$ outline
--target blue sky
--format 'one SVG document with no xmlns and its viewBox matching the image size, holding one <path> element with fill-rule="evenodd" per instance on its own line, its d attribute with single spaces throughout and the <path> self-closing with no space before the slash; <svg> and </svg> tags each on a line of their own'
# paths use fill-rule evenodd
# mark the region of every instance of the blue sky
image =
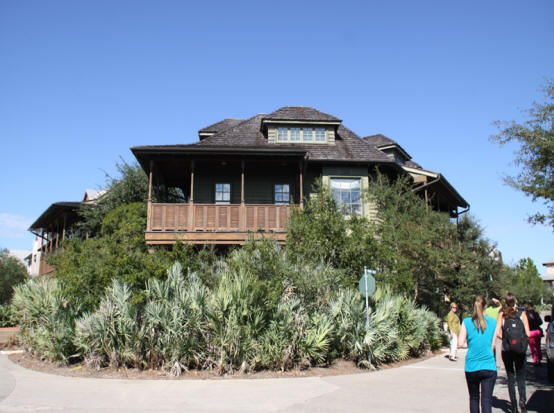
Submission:
<svg viewBox="0 0 554 413">
<path fill-rule="evenodd" d="M 343 124 L 362 136 L 381 133 L 399 142 L 418 163 L 431 170 L 442 172 L 465 198 L 491 240 L 497 242 L 507 264 L 530 256 L 544 274 L 542 263 L 554 255 L 553 230 L 526 224 L 527 215 L 541 207 L 502 183 L 501 174 L 513 172 L 513 147 L 498 148 L 489 142 L 495 120 L 524 120 L 520 111 L 541 98 L 540 87 L 546 78 L 554 78 L 554 3 L 550 1 L 469 1 L 461 2 L 365 1 L 195 2 L 173 1 L 6 1 L 0 1 L 0 135 L 3 157 L 0 203 L 0 247 L 29 250 L 33 237 L 24 230 L 54 201 L 80 201 L 86 188 L 100 188 L 104 183 L 104 171 L 113 174 L 119 157 L 132 162 L 131 145 L 191 143 L 197 140 L 197 130 L 227 117 L 246 118 L 258 113 L 268 113 L 286 105 L 309 105 L 343 119 Z"/>
</svg>

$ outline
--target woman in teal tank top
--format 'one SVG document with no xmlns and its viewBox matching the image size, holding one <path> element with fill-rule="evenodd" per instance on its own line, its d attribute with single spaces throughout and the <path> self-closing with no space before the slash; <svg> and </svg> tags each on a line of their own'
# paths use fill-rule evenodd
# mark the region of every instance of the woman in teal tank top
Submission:
<svg viewBox="0 0 554 413">
<path fill-rule="evenodd" d="M 490 317 L 484 315 L 485 299 L 481 296 L 475 296 L 473 304 L 473 313 L 472 317 L 464 318 L 458 342 L 458 347 L 467 347 L 468 350 L 465 361 L 465 373 L 470 399 L 470 413 L 479 413 L 479 404 L 481 404 L 481 413 L 491 413 L 492 407 L 492 397 L 497 374 L 496 362 L 493 351 L 495 347 L 496 337 L 495 333 L 496 325 L 496 320 Z"/>
</svg>

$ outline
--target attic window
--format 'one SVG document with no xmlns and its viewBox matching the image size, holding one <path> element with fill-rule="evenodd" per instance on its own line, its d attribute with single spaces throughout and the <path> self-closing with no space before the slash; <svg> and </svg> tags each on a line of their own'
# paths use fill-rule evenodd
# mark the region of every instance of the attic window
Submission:
<svg viewBox="0 0 554 413">
<path fill-rule="evenodd" d="M 280 142 L 303 143 L 314 143 L 314 139 L 316 143 L 327 143 L 325 128 L 310 128 L 312 127 L 302 128 L 294 127 L 290 128 L 284 127 L 279 127 L 277 133 L 277 141 Z"/>
</svg>

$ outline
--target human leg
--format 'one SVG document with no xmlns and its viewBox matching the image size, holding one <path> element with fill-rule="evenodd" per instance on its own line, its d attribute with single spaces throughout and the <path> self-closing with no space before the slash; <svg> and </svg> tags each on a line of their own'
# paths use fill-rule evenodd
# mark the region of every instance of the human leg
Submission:
<svg viewBox="0 0 554 413">
<path fill-rule="evenodd" d="M 525 408 L 526 404 L 526 354 L 521 354 L 523 355 L 518 355 L 514 358 L 515 372 L 519 396 L 519 405 L 522 412 L 526 412 Z"/>
<path fill-rule="evenodd" d="M 456 358 L 457 350 L 457 335 L 451 332 L 450 333 L 450 352 L 449 357 L 451 360 Z"/>
<path fill-rule="evenodd" d="M 468 387 L 470 407 L 470 413 L 479 413 L 480 389 L 480 380 L 479 372 L 465 372 L 467 387 Z"/>
<path fill-rule="evenodd" d="M 513 356 L 512 352 L 502 351 L 501 355 L 505 368 L 507 374 L 508 382 L 508 388 L 511 405 L 512 411 L 513 413 L 517 413 L 517 400 L 515 386 L 516 377 L 515 374 L 515 365 Z"/>
<path fill-rule="evenodd" d="M 542 357 L 540 345 L 541 335 L 540 330 L 533 330 L 531 331 L 530 332 L 529 341 L 529 345 L 534 363 L 536 364 L 539 363 Z"/>
<path fill-rule="evenodd" d="M 497 372 L 492 370 L 482 370 L 481 373 L 481 413 L 492 413 L 492 404 L 493 392 L 495 383 L 497 376 Z"/>
</svg>

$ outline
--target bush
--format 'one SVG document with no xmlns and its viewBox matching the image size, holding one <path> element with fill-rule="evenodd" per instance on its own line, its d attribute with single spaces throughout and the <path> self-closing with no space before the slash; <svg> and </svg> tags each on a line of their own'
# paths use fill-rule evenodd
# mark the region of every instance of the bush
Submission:
<svg viewBox="0 0 554 413">
<path fill-rule="evenodd" d="M 16 258 L 9 255 L 8 250 L 4 249 L 0 249 L 0 305 L 9 304 L 14 292 L 14 287 L 19 284 L 24 283 L 29 277 L 24 265 Z"/>
<path fill-rule="evenodd" d="M 3 305 L 0 305 L 0 327 L 14 327 L 18 325 L 18 320 L 15 307 L 11 304 L 7 304 Z"/>
<path fill-rule="evenodd" d="M 73 343 L 75 319 L 79 313 L 79 308 L 70 305 L 62 293 L 57 279 L 35 279 L 16 287 L 13 302 L 19 322 L 21 339 L 24 345 L 40 356 L 56 361 L 66 363 L 75 355 L 75 347 Z"/>
</svg>

